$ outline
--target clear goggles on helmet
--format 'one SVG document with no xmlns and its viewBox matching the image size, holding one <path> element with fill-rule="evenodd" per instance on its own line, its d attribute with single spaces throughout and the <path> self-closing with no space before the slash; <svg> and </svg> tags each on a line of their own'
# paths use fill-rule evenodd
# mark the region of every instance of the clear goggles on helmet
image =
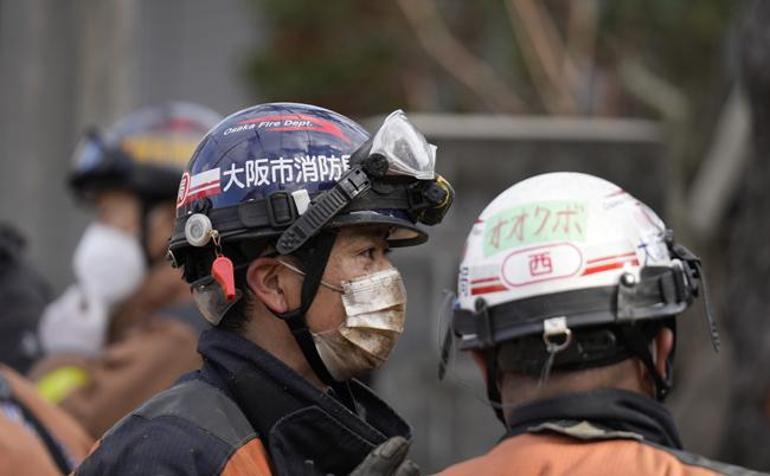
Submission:
<svg viewBox="0 0 770 476">
<path fill-rule="evenodd" d="M 410 176 L 420 180 L 434 180 L 435 173 L 436 146 L 427 142 L 426 138 L 413 126 L 402 110 L 396 110 L 387 116 L 382 125 L 374 135 L 371 142 L 370 156 L 378 155 L 387 159 L 388 167 L 385 175 L 397 175 Z"/>
<path fill-rule="evenodd" d="M 440 223 L 453 201 L 454 191 L 448 182 L 435 173 L 436 149 L 410 122 L 403 111 L 398 110 L 388 115 L 374 136 L 353 153 L 350 160 L 351 168 L 341 177 L 333 188 L 316 197 L 311 206 L 279 237 L 276 248 L 280 254 L 290 254 L 298 249 L 360 195 L 370 190 L 373 184 L 389 177 L 406 177 L 414 179 L 407 192 L 408 212 L 417 221 L 430 225 Z M 370 208 L 379 208 L 373 200 Z"/>
</svg>

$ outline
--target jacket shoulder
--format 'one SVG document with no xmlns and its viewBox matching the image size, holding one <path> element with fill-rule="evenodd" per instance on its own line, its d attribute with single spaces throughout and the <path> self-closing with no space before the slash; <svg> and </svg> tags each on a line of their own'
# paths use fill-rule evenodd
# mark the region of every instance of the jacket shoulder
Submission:
<svg viewBox="0 0 770 476">
<path fill-rule="evenodd" d="M 200 380 L 193 379 L 180 383 L 151 399 L 131 414 L 149 421 L 164 417 L 177 418 L 186 421 L 210 434 L 232 447 L 239 447 L 257 435 L 243 413 L 233 400 L 216 388 Z"/>
<path fill-rule="evenodd" d="M 762 474 L 745 469 L 712 461 L 696 455 L 651 444 L 629 435 L 589 435 L 582 429 L 580 438 L 560 432 L 526 433 L 505 439 L 485 455 L 460 463 L 445 470 L 439 474 L 449 476 L 475 476 L 489 472 L 493 468 L 507 468 L 495 474 L 541 474 L 545 471 L 553 475 L 586 476 L 600 474 L 623 474 L 629 476 L 638 476 L 660 474 L 675 474 L 693 476 L 713 476 L 719 474 L 748 476 Z"/>
<path fill-rule="evenodd" d="M 533 433 L 547 433 L 551 432 L 579 440 L 597 442 L 602 441 L 635 440 L 641 444 L 668 455 L 672 456 L 683 465 L 692 468 L 700 468 L 709 471 L 730 476 L 754 476 L 767 474 L 708 459 L 700 455 L 646 441 L 642 436 L 632 432 L 608 430 L 593 425 L 586 421 L 571 425 L 552 423 L 546 423 L 529 430 Z"/>
<path fill-rule="evenodd" d="M 712 460 L 702 456 L 684 451 L 660 447 L 664 451 L 669 452 L 685 465 L 704 468 L 715 472 L 719 474 L 723 474 L 729 476 L 762 476 L 769 473 L 760 472 L 737 466 Z"/>
<path fill-rule="evenodd" d="M 165 474 L 209 475 L 218 474 L 236 452 L 253 440 L 258 440 L 253 430 L 234 402 L 217 389 L 199 380 L 191 380 L 179 384 L 151 399 L 120 421 L 105 435 L 91 454 L 76 471 L 78 475 L 116 474 L 127 475 Z"/>
</svg>

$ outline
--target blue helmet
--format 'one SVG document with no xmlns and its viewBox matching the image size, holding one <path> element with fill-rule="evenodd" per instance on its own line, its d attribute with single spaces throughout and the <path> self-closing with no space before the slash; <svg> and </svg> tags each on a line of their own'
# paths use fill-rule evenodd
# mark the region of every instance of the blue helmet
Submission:
<svg viewBox="0 0 770 476">
<path fill-rule="evenodd" d="M 200 143 L 181 179 L 177 200 L 177 220 L 169 247 L 169 257 L 176 266 L 183 265 L 185 278 L 192 283 L 193 296 L 204 317 L 217 326 L 229 312 L 244 317 L 233 306 L 243 294 L 245 267 L 271 244 L 279 254 L 300 254 L 305 273 L 299 308 L 275 316 L 286 322 L 308 362 L 322 381 L 333 384 L 333 379 L 320 358 L 305 320 L 305 314 L 315 296 L 336 236 L 331 230 L 346 225 L 382 224 L 390 227 L 389 240 L 392 246 L 406 246 L 425 242 L 428 236 L 417 224 L 439 224 L 452 202 L 454 192 L 447 182 L 434 173 L 435 149 L 409 122 L 401 111 L 392 112 L 374 136 L 370 136 L 359 124 L 333 111 L 310 105 L 287 103 L 274 103 L 254 106 L 227 117 L 209 132 Z"/>
<path fill-rule="evenodd" d="M 170 256 L 177 265 L 184 264 L 191 247 L 207 247 L 212 229 L 220 243 L 276 238 L 286 233 L 323 194 L 329 195 L 350 170 L 352 165 L 371 151 L 372 138 L 359 124 L 335 112 L 316 106 L 292 103 L 270 103 L 247 108 L 224 119 L 203 138 L 183 174 L 177 195 L 177 223 L 169 245 Z M 406 246 L 424 243 L 428 238 L 426 232 L 416 225 L 420 222 L 431 224 L 440 220 L 429 215 L 443 215 L 451 202 L 453 192 L 447 183 L 433 174 L 431 162 L 430 176 L 422 181 L 406 174 L 385 178 L 342 206 L 306 235 L 313 235 L 321 229 L 360 224 L 381 224 L 393 226 L 389 239 L 392 246 Z M 186 269 L 188 280 L 193 281 L 201 276 Z M 301 246 L 293 246 L 290 251 L 296 251 Z M 311 212 L 304 221 L 313 218 Z"/>
<path fill-rule="evenodd" d="M 85 133 L 74 153 L 72 170 L 69 179 L 70 184 L 76 193 L 86 199 L 100 190 L 118 188 L 131 190 L 144 200 L 172 200 L 176 195 L 179 179 L 196 146 L 205 133 L 221 119 L 220 115 L 202 106 L 181 102 L 172 102 L 160 105 L 141 108 L 117 121 L 114 125 L 102 133 L 93 128 Z"/>
</svg>

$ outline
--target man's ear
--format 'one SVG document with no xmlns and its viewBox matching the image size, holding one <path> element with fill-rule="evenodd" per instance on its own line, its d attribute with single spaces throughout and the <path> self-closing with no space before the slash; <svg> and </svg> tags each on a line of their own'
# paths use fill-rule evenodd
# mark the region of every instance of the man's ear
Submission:
<svg viewBox="0 0 770 476">
<path fill-rule="evenodd" d="M 260 257 L 252 261 L 247 269 L 246 276 L 247 285 L 257 298 L 261 302 L 271 311 L 278 314 L 286 312 L 290 309 L 290 304 L 288 301 L 286 289 L 286 280 L 282 271 L 285 269 L 276 259 Z"/>
<path fill-rule="evenodd" d="M 655 364 L 656 370 L 661 377 L 666 381 L 668 369 L 666 365 L 667 360 L 673 349 L 674 343 L 674 335 L 672 330 L 667 327 L 663 327 L 658 333 L 654 340 L 655 344 L 654 348 L 655 354 Z"/>
</svg>

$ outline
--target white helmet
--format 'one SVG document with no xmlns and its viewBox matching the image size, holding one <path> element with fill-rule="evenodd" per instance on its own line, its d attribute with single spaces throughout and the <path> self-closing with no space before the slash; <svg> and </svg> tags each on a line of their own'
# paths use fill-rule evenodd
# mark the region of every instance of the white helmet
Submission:
<svg viewBox="0 0 770 476">
<path fill-rule="evenodd" d="M 672 236 L 660 218 L 648 207 L 614 184 L 591 175 L 564 172 L 539 175 L 513 185 L 490 203 L 475 222 L 467 240 L 458 278 L 458 297 L 451 326 L 463 349 L 488 349 L 513 340 L 527 344 L 505 350 L 508 361 L 520 361 L 512 370 L 537 375 L 546 361 L 556 369 L 574 369 L 607 364 L 635 355 L 651 361 L 647 347 L 650 336 L 631 337 L 649 323 L 670 318 L 686 309 L 697 295 L 702 274 L 698 258 L 681 246 L 673 243 Z M 617 329 L 632 330 L 627 335 Z M 657 387 L 667 387 L 664 381 Z"/>
</svg>

